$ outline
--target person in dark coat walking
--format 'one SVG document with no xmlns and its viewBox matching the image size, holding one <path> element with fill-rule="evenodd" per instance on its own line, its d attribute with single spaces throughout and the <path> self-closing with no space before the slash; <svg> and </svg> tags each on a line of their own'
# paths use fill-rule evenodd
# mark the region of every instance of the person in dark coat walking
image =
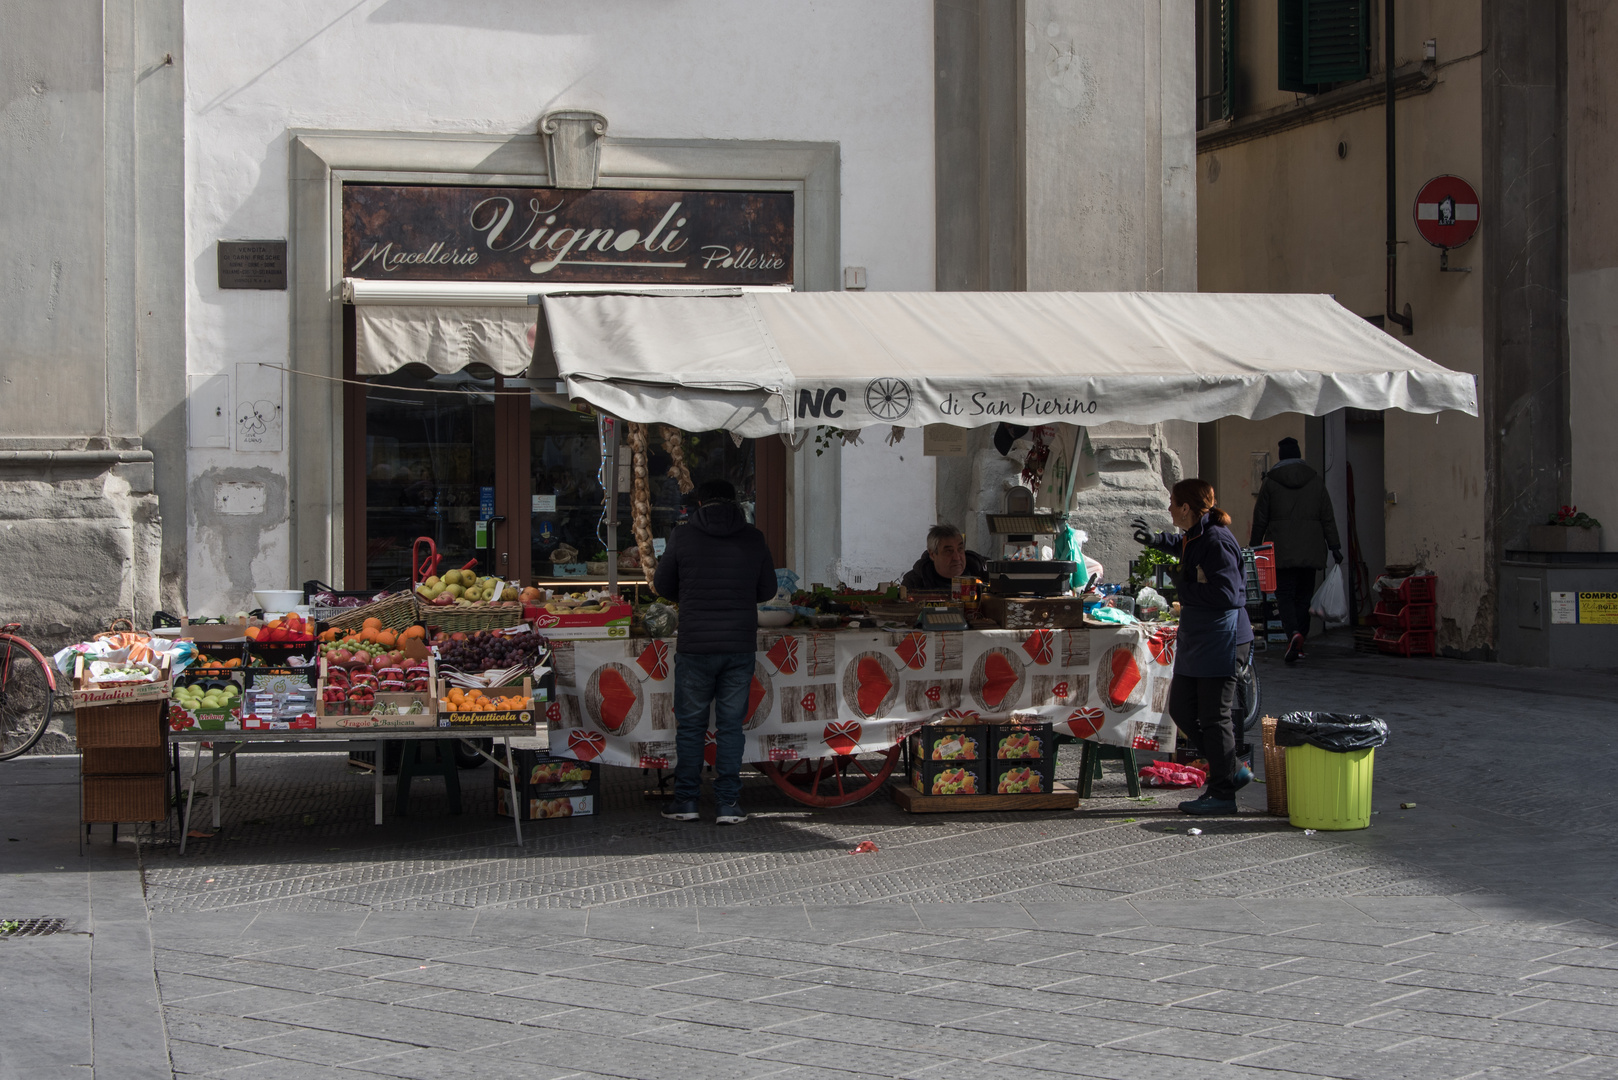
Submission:
<svg viewBox="0 0 1618 1080">
<path fill-rule="evenodd" d="M 1173 486 L 1170 513 L 1181 534 L 1151 533 L 1143 519 L 1134 521 L 1136 541 L 1178 557 L 1179 563 L 1170 571 L 1181 607 L 1168 705 L 1171 719 L 1208 762 L 1208 787 L 1200 798 L 1178 804 L 1182 812 L 1199 815 L 1236 813 L 1235 792 L 1253 779 L 1251 771 L 1237 756 L 1234 708 L 1239 665 L 1249 661 L 1253 632 L 1245 610 L 1245 573 L 1239 544 L 1229 529 L 1230 517 L 1217 507 L 1214 488 L 1202 479 L 1185 479 Z"/>
<path fill-rule="evenodd" d="M 762 532 L 746 522 L 730 482 L 710 479 L 697 488 L 697 507 L 687 524 L 675 528 L 654 573 L 655 592 L 679 604 L 674 693 L 677 756 L 674 799 L 663 812 L 665 819 L 696 821 L 709 711 L 712 706 L 716 728 L 715 792 L 718 824 L 738 824 L 746 820 L 740 801 L 744 729 L 754 671 L 758 624 L 757 605 L 775 596 L 778 587 L 772 557 Z"/>
<path fill-rule="evenodd" d="M 1279 463 L 1267 472 L 1254 508 L 1251 533 L 1251 547 L 1267 541 L 1274 542 L 1277 573 L 1276 601 L 1288 646 L 1283 660 L 1291 666 L 1301 657 L 1311 621 L 1309 608 L 1315 588 L 1315 575 L 1325 567 L 1328 548 L 1339 565 L 1344 559 L 1332 505 L 1322 477 L 1301 459 L 1298 441 L 1290 437 L 1279 440 Z"/>
</svg>

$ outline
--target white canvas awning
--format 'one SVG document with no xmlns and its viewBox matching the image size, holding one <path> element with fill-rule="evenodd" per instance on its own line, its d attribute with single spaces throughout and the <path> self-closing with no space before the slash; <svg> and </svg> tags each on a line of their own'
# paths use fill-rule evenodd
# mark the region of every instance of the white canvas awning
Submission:
<svg viewBox="0 0 1618 1080">
<path fill-rule="evenodd" d="M 1068 423 L 1208 421 L 1228 416 L 1259 418 L 1287 412 L 1321 415 L 1342 408 L 1477 412 L 1475 378 L 1434 364 L 1324 295 L 1175 293 L 897 292 L 736 293 L 701 296 L 550 294 L 540 299 L 556 369 L 569 394 L 631 421 L 672 423 L 686 430 L 728 429 L 753 438 L 825 423 L 838 427 Z"/>
</svg>

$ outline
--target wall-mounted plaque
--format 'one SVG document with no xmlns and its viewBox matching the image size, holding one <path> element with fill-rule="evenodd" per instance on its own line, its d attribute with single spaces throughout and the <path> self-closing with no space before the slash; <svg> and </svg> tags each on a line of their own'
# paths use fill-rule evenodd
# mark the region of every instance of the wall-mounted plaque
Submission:
<svg viewBox="0 0 1618 1080">
<path fill-rule="evenodd" d="M 225 289 L 287 290 L 287 240 L 219 240 L 217 244 L 217 264 L 218 288 Z"/>
</svg>

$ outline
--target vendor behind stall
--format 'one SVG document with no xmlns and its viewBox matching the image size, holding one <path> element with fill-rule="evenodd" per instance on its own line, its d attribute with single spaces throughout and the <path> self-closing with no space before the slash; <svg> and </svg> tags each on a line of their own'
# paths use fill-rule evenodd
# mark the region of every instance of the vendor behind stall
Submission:
<svg viewBox="0 0 1618 1080">
<path fill-rule="evenodd" d="M 956 577 L 985 577 L 986 565 L 984 557 L 967 549 L 962 532 L 953 525 L 939 524 L 929 529 L 927 536 L 927 551 L 904 576 L 901 583 L 906 589 L 924 591 L 945 591 L 951 588 L 952 579 Z"/>
</svg>

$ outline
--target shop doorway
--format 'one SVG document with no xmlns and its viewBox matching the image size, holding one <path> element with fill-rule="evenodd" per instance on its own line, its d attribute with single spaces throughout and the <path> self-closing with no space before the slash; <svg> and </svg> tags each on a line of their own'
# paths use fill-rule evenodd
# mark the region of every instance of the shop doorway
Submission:
<svg viewBox="0 0 1618 1080">
<path fill-rule="evenodd" d="M 1353 579 L 1356 613 L 1362 617 L 1370 613 L 1374 600 L 1370 587 L 1386 566 L 1384 467 L 1384 420 L 1381 411 L 1346 409 L 1345 414 L 1345 439 L 1348 474 L 1351 479 L 1353 541 L 1358 551 Z"/>
<path fill-rule="evenodd" d="M 562 578 L 554 564 L 558 553 L 589 564 L 607 557 L 602 432 L 598 419 L 553 394 L 535 392 L 476 365 L 446 375 L 414 362 L 386 375 L 357 375 L 353 308 L 345 310 L 346 370 L 343 446 L 345 507 L 344 588 L 378 590 L 397 586 L 411 576 L 412 552 L 419 538 L 429 538 L 449 568 L 477 559 L 476 570 L 527 584 L 575 587 L 605 582 L 604 574 Z M 734 484 L 744 513 L 763 530 L 779 565 L 786 565 L 786 454 L 778 439 L 737 441 L 725 432 L 674 433 L 693 481 L 723 478 Z M 648 433 L 652 536 L 662 542 L 686 517 L 688 500 L 679 491 L 666 429 L 654 424 Z M 617 554 L 634 548 L 627 444 L 620 451 Z M 625 584 L 645 579 L 633 566 L 620 561 Z"/>
</svg>

